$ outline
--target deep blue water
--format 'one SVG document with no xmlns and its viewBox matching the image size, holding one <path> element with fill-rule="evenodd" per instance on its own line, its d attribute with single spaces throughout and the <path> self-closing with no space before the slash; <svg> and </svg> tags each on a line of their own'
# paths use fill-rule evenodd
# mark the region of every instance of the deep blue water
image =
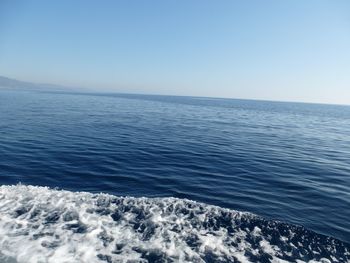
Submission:
<svg viewBox="0 0 350 263">
<path fill-rule="evenodd" d="M 0 95 L 0 184 L 25 184 L 55 187 L 72 191 L 104 192 L 119 196 L 172 197 L 185 198 L 236 210 L 252 212 L 264 217 L 303 226 L 318 233 L 350 242 L 350 106 L 345 106 L 186 97 L 104 94 L 72 94 L 1 90 Z"/>
</svg>

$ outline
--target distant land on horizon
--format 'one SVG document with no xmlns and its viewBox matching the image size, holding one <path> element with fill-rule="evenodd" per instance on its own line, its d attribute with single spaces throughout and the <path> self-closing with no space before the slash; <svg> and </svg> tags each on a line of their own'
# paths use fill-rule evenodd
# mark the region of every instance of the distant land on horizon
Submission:
<svg viewBox="0 0 350 263">
<path fill-rule="evenodd" d="M 54 84 L 44 83 L 36 83 L 19 80 L 2 76 L 0 76 L 0 89 L 10 89 L 28 91 L 65 92 L 93 93 L 117 94 L 130 95 L 130 96 L 135 95 L 158 96 L 164 96 L 187 97 L 199 98 L 222 99 L 227 99 L 250 100 L 256 101 L 277 102 L 304 103 L 311 104 L 339 105 L 346 106 L 350 106 L 349 104 L 324 103 L 320 102 L 314 102 L 292 101 L 272 100 L 249 98 L 234 98 L 214 97 L 198 96 L 178 95 L 174 95 L 170 94 L 166 95 L 162 94 L 157 94 L 135 93 L 130 93 L 114 91 L 99 91 L 95 89 L 84 87 L 73 87 Z"/>
<path fill-rule="evenodd" d="M 54 84 L 40 83 L 36 83 L 19 80 L 14 79 L 2 76 L 0 76 L 0 89 L 3 88 L 9 88 L 19 90 L 26 90 L 47 91 L 80 91 L 84 90 L 82 88 L 72 87 L 63 86 Z"/>
</svg>

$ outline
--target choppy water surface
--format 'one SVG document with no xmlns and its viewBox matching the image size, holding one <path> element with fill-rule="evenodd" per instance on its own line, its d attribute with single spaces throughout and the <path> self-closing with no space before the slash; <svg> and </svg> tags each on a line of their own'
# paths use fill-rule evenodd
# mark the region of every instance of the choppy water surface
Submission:
<svg viewBox="0 0 350 263">
<path fill-rule="evenodd" d="M 332 261 L 345 262 L 349 261 L 350 220 L 350 107 L 325 105 L 161 96 L 82 94 L 62 94 L 6 91 L 1 90 L 0 97 L 0 184 L 5 185 L 18 184 L 57 187 L 68 192 L 25 186 L 2 186 L 0 192 L 0 258 L 22 262 L 24 254 L 36 251 L 45 258 L 64 255 L 74 263 L 74 255 L 86 256 L 97 261 L 117 262 L 121 259 L 175 261 L 256 261 L 267 262 L 276 260 L 297 261 Z M 76 192 L 111 193 L 113 197 Z M 84 244 L 80 249 L 73 246 L 75 240 Z M 74 218 L 65 218 L 72 211 Z M 124 198 L 116 196 L 133 196 L 137 198 Z M 99 207 L 100 199 L 106 202 Z"/>
</svg>

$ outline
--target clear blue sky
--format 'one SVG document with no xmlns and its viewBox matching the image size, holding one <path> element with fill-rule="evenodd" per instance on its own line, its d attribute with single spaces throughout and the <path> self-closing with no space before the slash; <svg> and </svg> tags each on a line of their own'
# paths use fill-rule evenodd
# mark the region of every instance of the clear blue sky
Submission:
<svg viewBox="0 0 350 263">
<path fill-rule="evenodd" d="M 101 91 L 204 96 L 335 103 L 350 104 L 350 1 L 322 0 L 256 1 L 228 1 L 182 0 L 176 1 L 164 0 L 158 1 L 130 0 L 116 1 L 83 1 L 61 0 L 54 1 L 14 0 L 0 0 L 0 75 L 30 81 L 89 87 Z"/>
</svg>

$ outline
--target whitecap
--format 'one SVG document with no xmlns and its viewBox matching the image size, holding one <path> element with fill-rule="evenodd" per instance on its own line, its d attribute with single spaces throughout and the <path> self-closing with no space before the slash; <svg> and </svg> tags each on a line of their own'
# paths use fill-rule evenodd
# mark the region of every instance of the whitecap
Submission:
<svg viewBox="0 0 350 263">
<path fill-rule="evenodd" d="M 171 198 L 144 198 L 120 197 L 104 194 L 96 194 L 55 190 L 44 187 L 17 185 L 15 186 L 0 186 L 0 262 L 7 262 L 152 262 L 350 262 L 350 246 L 336 239 L 317 234 L 302 227 L 264 219 L 249 213 L 239 212 L 183 199 Z"/>
</svg>

